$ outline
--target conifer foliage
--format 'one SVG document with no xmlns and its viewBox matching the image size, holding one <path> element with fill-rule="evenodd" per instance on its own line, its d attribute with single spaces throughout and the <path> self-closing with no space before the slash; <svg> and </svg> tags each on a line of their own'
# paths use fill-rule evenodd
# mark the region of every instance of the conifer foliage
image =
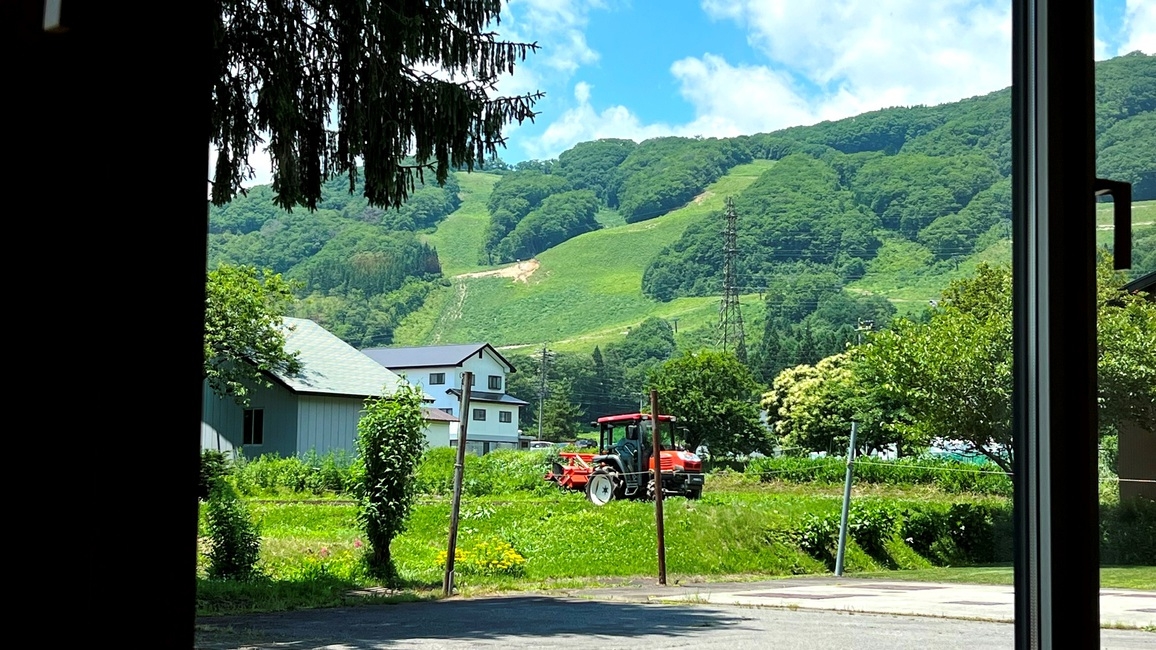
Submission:
<svg viewBox="0 0 1156 650">
<path fill-rule="evenodd" d="M 515 65 L 538 48 L 537 44 L 502 41 L 489 29 L 500 22 L 501 0 L 214 0 L 211 67 L 208 78 L 212 109 L 210 141 L 217 153 L 212 200 L 217 206 L 228 202 L 254 174 L 248 156 L 258 145 L 265 145 L 271 158 L 277 204 L 287 209 L 300 205 L 315 210 L 326 178 L 348 173 L 352 192 L 359 167 L 363 168 L 365 196 L 373 206 L 399 207 L 429 171 L 442 183 L 453 168 L 471 168 L 496 155 L 505 124 L 534 118 L 533 106 L 542 93 L 492 98 L 499 75 L 512 73 Z"/>
</svg>

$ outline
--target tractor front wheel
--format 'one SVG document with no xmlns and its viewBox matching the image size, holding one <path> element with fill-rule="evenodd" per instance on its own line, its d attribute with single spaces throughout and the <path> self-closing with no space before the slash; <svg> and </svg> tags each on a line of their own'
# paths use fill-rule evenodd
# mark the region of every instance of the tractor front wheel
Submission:
<svg viewBox="0 0 1156 650">
<path fill-rule="evenodd" d="M 604 468 L 599 468 L 591 474 L 586 487 L 586 495 L 589 501 L 597 506 L 602 506 L 614 499 L 618 490 L 618 473 Z"/>
</svg>

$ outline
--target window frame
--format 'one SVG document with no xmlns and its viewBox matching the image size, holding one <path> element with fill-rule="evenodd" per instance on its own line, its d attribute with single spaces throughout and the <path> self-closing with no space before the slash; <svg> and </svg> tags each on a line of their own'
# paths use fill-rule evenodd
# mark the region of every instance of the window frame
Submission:
<svg viewBox="0 0 1156 650">
<path fill-rule="evenodd" d="M 264 407 L 257 408 L 247 408 L 243 409 L 242 420 L 242 446 L 263 446 L 264 420 Z"/>
<path fill-rule="evenodd" d="M 445 372 L 430 372 L 429 375 L 429 385 L 443 385 L 446 383 L 445 378 Z"/>
<path fill-rule="evenodd" d="M 485 408 L 472 408 L 471 420 L 476 421 L 486 421 L 487 412 Z"/>
</svg>

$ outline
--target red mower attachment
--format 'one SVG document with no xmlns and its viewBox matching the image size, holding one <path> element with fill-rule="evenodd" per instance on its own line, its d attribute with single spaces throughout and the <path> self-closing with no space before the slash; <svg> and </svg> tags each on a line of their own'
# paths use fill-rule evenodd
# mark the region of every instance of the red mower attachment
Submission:
<svg viewBox="0 0 1156 650">
<path fill-rule="evenodd" d="M 561 452 L 559 461 L 554 463 L 552 471 L 548 471 L 544 478 L 548 481 L 557 482 L 561 487 L 574 490 L 584 491 L 589 480 L 589 476 L 593 470 L 592 461 L 594 454 L 590 454 L 574 452 Z"/>
</svg>

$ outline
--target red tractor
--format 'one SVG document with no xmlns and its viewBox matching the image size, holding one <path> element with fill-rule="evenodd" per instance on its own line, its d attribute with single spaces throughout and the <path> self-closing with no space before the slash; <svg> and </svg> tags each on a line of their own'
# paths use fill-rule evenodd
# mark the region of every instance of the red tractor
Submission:
<svg viewBox="0 0 1156 650">
<path fill-rule="evenodd" d="M 600 430 L 599 453 L 562 452 L 545 478 L 569 489 L 584 490 L 588 499 L 596 505 L 603 505 L 614 499 L 631 498 L 654 498 L 654 493 L 651 414 L 633 413 L 600 417 L 596 423 Z M 704 485 L 701 459 L 675 443 L 675 416 L 659 415 L 661 448 L 659 452 L 663 494 L 699 499 Z"/>
</svg>

